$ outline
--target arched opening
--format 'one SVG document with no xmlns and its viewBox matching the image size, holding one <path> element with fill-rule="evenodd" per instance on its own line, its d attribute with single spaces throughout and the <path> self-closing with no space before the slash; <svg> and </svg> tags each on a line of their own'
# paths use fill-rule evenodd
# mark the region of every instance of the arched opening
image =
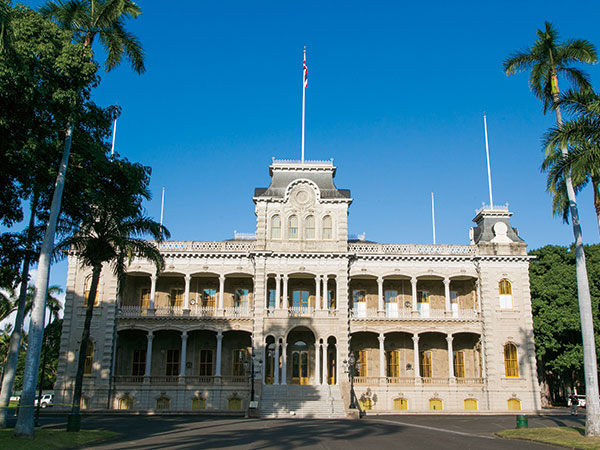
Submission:
<svg viewBox="0 0 600 450">
<path fill-rule="evenodd" d="M 315 348 L 315 338 L 314 334 L 310 329 L 301 326 L 293 329 L 289 332 L 287 339 L 287 357 L 290 362 L 285 372 L 286 380 L 289 379 L 290 384 L 298 384 L 303 385 L 312 384 L 316 384 L 319 371 L 318 369 Z"/>
</svg>

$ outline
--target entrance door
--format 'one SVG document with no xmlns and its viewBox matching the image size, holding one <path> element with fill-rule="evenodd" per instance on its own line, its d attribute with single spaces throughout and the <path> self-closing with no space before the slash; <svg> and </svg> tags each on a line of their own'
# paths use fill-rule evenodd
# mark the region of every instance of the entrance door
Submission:
<svg viewBox="0 0 600 450">
<path fill-rule="evenodd" d="M 265 384 L 274 384 L 274 371 L 275 363 L 274 352 L 275 352 L 274 348 L 274 344 L 269 344 L 267 351 L 267 358 L 265 362 Z"/>
<path fill-rule="evenodd" d="M 336 359 L 336 354 L 335 350 L 333 350 L 328 352 L 328 381 L 330 385 L 335 385 L 336 362 L 335 357 Z"/>
<path fill-rule="evenodd" d="M 292 351 L 292 384 L 308 385 L 308 379 L 309 375 L 308 370 L 308 351 Z"/>
</svg>

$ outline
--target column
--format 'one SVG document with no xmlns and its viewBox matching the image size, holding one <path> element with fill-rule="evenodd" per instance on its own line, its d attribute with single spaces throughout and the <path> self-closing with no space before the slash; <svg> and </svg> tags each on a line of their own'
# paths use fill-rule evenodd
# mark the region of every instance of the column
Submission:
<svg viewBox="0 0 600 450">
<path fill-rule="evenodd" d="M 444 281 L 445 293 L 445 308 L 447 313 L 451 312 L 451 308 L 450 289 L 450 279 L 445 277 Z"/>
<path fill-rule="evenodd" d="M 269 291 L 268 286 L 269 276 L 267 275 L 265 279 L 265 289 L 264 306 L 265 310 L 268 310 L 269 306 Z M 265 361 L 264 357 L 263 360 L 264 361 Z"/>
<path fill-rule="evenodd" d="M 384 309 L 383 286 L 383 277 L 378 277 L 377 284 L 378 282 L 378 311 L 383 313 Z"/>
<path fill-rule="evenodd" d="M 330 309 L 329 308 L 329 304 L 328 303 L 329 299 L 328 288 L 328 277 L 329 276 L 325 275 L 322 278 L 322 308 L 326 310 Z"/>
<path fill-rule="evenodd" d="M 155 298 L 156 288 L 157 276 L 155 275 L 151 275 L 151 287 L 149 305 L 149 309 L 154 309 L 155 307 Z"/>
<path fill-rule="evenodd" d="M 415 380 L 416 382 L 420 382 L 420 371 L 419 348 L 419 335 L 415 333 L 412 338 L 413 340 L 414 362 L 413 361 Z"/>
<path fill-rule="evenodd" d="M 318 275 L 315 278 L 316 289 L 315 302 L 315 310 L 320 310 L 321 308 L 321 277 L 322 276 Z"/>
<path fill-rule="evenodd" d="M 275 304 L 275 309 L 280 309 L 281 307 L 281 298 L 280 300 L 281 294 L 281 277 L 278 273 L 275 278 L 276 283 Z"/>
<path fill-rule="evenodd" d="M 221 365 L 222 343 L 223 335 L 222 331 L 218 331 L 216 336 L 217 340 L 216 358 L 215 365 L 216 365 L 215 370 L 215 376 L 220 378 L 221 374 Z"/>
<path fill-rule="evenodd" d="M 224 305 L 224 291 L 225 279 L 225 275 L 220 275 L 219 278 L 219 292 L 218 305 L 218 309 L 219 311 L 223 311 Z"/>
<path fill-rule="evenodd" d="M 274 367 L 274 385 L 278 385 L 280 381 L 280 374 L 279 376 L 280 368 L 279 366 L 280 362 L 280 346 L 279 339 L 278 337 L 275 341 L 275 346 Z"/>
<path fill-rule="evenodd" d="M 188 275 L 185 275 L 185 281 L 184 302 L 184 309 L 189 309 L 189 301 L 190 287 L 191 277 L 188 273 Z"/>
<path fill-rule="evenodd" d="M 261 376 L 263 385 L 264 384 L 266 384 L 266 377 L 267 359 L 268 353 L 267 346 L 266 342 L 263 343 L 262 354 L 262 359 L 263 363 L 262 368 L 262 376 Z"/>
<path fill-rule="evenodd" d="M 287 381 L 287 343 L 283 340 L 282 347 L 282 364 L 281 383 L 279 384 L 285 385 L 287 384 L 286 379 Z"/>
<path fill-rule="evenodd" d="M 321 383 L 320 373 L 319 369 L 320 361 L 320 351 L 321 345 L 317 340 L 315 343 L 315 362 L 314 369 L 315 377 L 314 375 L 315 385 L 320 385 Z"/>
<path fill-rule="evenodd" d="M 151 376 L 151 371 L 152 349 L 152 345 L 154 336 L 152 331 L 147 332 L 147 340 L 146 359 L 146 363 L 144 376 L 147 377 Z"/>
<path fill-rule="evenodd" d="M 477 279 L 476 282 L 476 287 L 477 307 L 477 311 L 480 315 L 482 310 L 481 305 L 481 284 L 479 279 Z"/>
<path fill-rule="evenodd" d="M 322 380 L 321 384 L 326 385 L 328 384 L 327 373 L 328 366 L 327 364 L 328 352 L 328 348 L 327 341 L 325 341 L 322 345 L 321 349 L 322 361 Z"/>
<path fill-rule="evenodd" d="M 385 337 L 383 333 L 380 333 L 378 338 L 379 342 L 379 354 L 380 374 L 380 378 L 384 378 L 386 377 L 385 358 L 385 348 L 384 350 Z"/>
<path fill-rule="evenodd" d="M 486 378 L 486 361 L 485 354 L 484 341 L 482 336 L 480 336 L 480 341 L 479 339 L 480 344 L 480 348 L 481 368 L 481 373 L 480 375 L 483 380 L 487 379 Z"/>
<path fill-rule="evenodd" d="M 288 294 L 288 275 L 286 274 L 284 275 L 283 276 L 283 309 L 287 310 L 289 309 Z"/>
<path fill-rule="evenodd" d="M 454 380 L 455 378 L 454 370 L 453 349 L 453 336 L 454 335 L 450 334 L 446 337 L 447 342 L 448 354 L 448 364 L 449 368 L 448 371 L 450 380 Z"/>
<path fill-rule="evenodd" d="M 341 371 L 340 366 L 341 368 L 340 359 L 339 345 L 336 340 L 335 349 L 335 359 L 336 357 L 335 364 L 335 385 L 339 384 L 340 375 Z"/>
<path fill-rule="evenodd" d="M 186 331 L 183 331 L 181 335 L 181 345 L 180 368 L 179 374 L 180 378 L 180 382 L 184 381 L 183 377 L 185 377 L 186 367 L 186 361 L 187 343 L 188 335 Z"/>
<path fill-rule="evenodd" d="M 417 279 L 418 278 L 415 277 L 411 278 L 412 292 L 412 308 L 413 312 L 417 311 Z"/>
</svg>

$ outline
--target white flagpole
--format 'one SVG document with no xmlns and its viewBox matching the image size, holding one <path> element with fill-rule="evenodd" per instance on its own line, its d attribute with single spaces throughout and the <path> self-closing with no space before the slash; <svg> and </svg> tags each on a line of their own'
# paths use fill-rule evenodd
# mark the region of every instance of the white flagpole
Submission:
<svg viewBox="0 0 600 450">
<path fill-rule="evenodd" d="M 165 191 L 165 187 L 163 187 L 162 190 L 161 210 L 160 219 L 160 223 L 161 227 L 163 225 L 164 207 Z"/>
<path fill-rule="evenodd" d="M 115 114 L 113 132 L 112 139 L 111 156 L 111 160 L 112 160 L 114 155 L 115 141 L 116 136 L 117 118 Z"/>
<path fill-rule="evenodd" d="M 435 213 L 434 198 L 434 194 L 432 191 L 431 196 L 432 218 L 433 234 L 433 243 L 435 246 L 436 242 L 436 236 L 435 217 Z"/>
<path fill-rule="evenodd" d="M 306 70 L 307 72 L 306 65 L 306 46 L 304 46 L 304 60 L 302 80 L 303 89 L 302 106 L 302 131 L 301 156 L 301 160 L 304 164 L 304 159 L 305 137 L 305 99 L 306 77 Z"/>
<path fill-rule="evenodd" d="M 485 113 L 483 114 L 484 122 L 485 138 L 486 152 L 487 164 L 488 178 L 489 190 L 490 204 L 490 208 L 493 209 L 492 185 L 491 176 L 490 161 L 489 152 L 488 137 L 487 126 L 487 122 Z"/>
</svg>

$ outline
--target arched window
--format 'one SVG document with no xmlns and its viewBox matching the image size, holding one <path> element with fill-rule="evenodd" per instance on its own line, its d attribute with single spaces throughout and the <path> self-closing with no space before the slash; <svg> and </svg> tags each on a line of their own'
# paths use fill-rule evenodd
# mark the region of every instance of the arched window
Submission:
<svg viewBox="0 0 600 450">
<path fill-rule="evenodd" d="M 513 309 L 512 287 L 510 281 L 506 279 L 502 279 L 499 283 L 499 289 L 500 309 Z"/>
<path fill-rule="evenodd" d="M 308 239 L 314 239 L 315 237 L 315 220 L 314 216 L 311 215 L 306 218 L 305 223 L 305 238 Z"/>
<path fill-rule="evenodd" d="M 281 237 L 281 220 L 279 215 L 274 215 L 271 219 L 271 239 L 280 239 Z"/>
<path fill-rule="evenodd" d="M 170 398 L 166 397 L 160 397 L 156 399 L 156 409 L 159 410 L 169 410 L 170 408 Z"/>
<path fill-rule="evenodd" d="M 514 399 L 509 399 L 507 402 L 508 410 L 513 411 L 520 411 L 521 409 L 521 404 L 520 400 L 516 399 L 512 398 Z"/>
<path fill-rule="evenodd" d="M 478 402 L 476 399 L 470 398 L 468 398 L 464 400 L 464 410 L 470 410 L 474 411 L 478 410 Z"/>
<path fill-rule="evenodd" d="M 84 410 L 89 409 L 89 397 L 83 396 L 81 396 L 80 403 L 80 409 Z"/>
<path fill-rule="evenodd" d="M 121 398 L 120 397 L 118 404 L 118 409 L 121 410 L 129 410 L 133 409 L 134 401 L 134 399 L 130 397 L 126 396 Z"/>
<path fill-rule="evenodd" d="M 228 399 L 228 409 L 231 410 L 241 410 L 242 408 L 242 400 L 239 398 L 234 397 Z"/>
<path fill-rule="evenodd" d="M 325 216 L 322 221 L 322 239 L 327 240 L 332 239 L 332 221 L 331 216 Z"/>
<path fill-rule="evenodd" d="M 88 299 L 90 292 L 91 285 L 92 279 L 92 275 L 90 275 L 85 279 L 84 296 L 84 306 L 88 306 Z M 94 301 L 94 306 L 98 306 L 98 301 L 100 294 L 99 289 L 99 285 L 98 285 Z"/>
<path fill-rule="evenodd" d="M 298 220 L 297 216 L 293 215 L 289 217 L 288 224 L 288 238 L 291 239 L 297 239 L 298 237 Z"/>
<path fill-rule="evenodd" d="M 408 403 L 407 399 L 403 398 L 397 398 L 395 399 L 394 400 L 394 410 L 408 410 Z"/>
<path fill-rule="evenodd" d="M 429 409 L 432 410 L 442 410 L 443 408 L 443 402 L 442 400 L 437 398 L 434 398 L 429 400 Z"/>
<path fill-rule="evenodd" d="M 507 377 L 519 377 L 518 359 L 517 354 L 517 346 L 511 343 L 507 343 L 504 347 L 504 353 L 505 375 Z"/>
<path fill-rule="evenodd" d="M 204 398 L 195 398 L 193 399 L 192 400 L 192 410 L 202 410 L 206 409 L 206 399 Z"/>
<path fill-rule="evenodd" d="M 91 375 L 93 366 L 93 365 L 94 343 L 90 340 L 88 340 L 84 365 L 84 375 Z"/>
</svg>

